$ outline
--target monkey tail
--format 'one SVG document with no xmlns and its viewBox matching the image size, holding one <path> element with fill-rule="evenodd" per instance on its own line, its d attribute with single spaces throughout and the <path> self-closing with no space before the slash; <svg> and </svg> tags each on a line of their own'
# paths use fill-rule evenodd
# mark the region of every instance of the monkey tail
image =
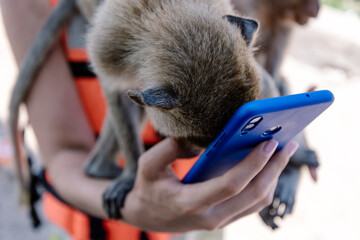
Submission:
<svg viewBox="0 0 360 240">
<path fill-rule="evenodd" d="M 21 157 L 21 143 L 18 128 L 18 124 L 19 110 L 21 105 L 25 100 L 33 85 L 37 75 L 51 50 L 57 41 L 63 28 L 69 21 L 76 11 L 76 0 L 61 0 L 57 5 L 43 27 L 28 51 L 20 68 L 16 83 L 13 89 L 10 101 L 9 110 L 9 125 L 10 139 L 13 146 L 14 152 L 13 156 L 15 161 L 16 173 L 18 181 L 20 193 L 20 203 L 23 205 L 29 203 L 29 187 L 24 175 L 25 171 L 29 169 L 22 170 Z"/>
</svg>

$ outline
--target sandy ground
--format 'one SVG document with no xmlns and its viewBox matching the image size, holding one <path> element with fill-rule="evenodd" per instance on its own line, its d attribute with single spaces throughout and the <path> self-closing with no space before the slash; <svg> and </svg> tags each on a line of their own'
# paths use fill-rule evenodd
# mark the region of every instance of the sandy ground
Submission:
<svg viewBox="0 0 360 240">
<path fill-rule="evenodd" d="M 360 124 L 358 124 L 360 116 L 360 19 L 352 13 L 346 13 L 323 7 L 318 19 L 314 20 L 305 28 L 298 28 L 294 33 L 293 40 L 283 66 L 282 73 L 290 82 L 294 93 L 302 92 L 314 84 L 320 89 L 329 89 L 334 93 L 336 100 L 332 107 L 321 116 L 306 129 L 310 145 L 317 150 L 321 160 L 320 177 L 318 183 L 314 184 L 310 178 L 307 171 L 303 171 L 303 179 L 299 187 L 298 196 L 293 215 L 288 217 L 281 224 L 281 228 L 274 232 L 265 227 L 256 214 L 236 222 L 225 229 L 226 240 L 245 239 L 305 239 L 322 240 L 343 239 L 356 240 L 360 239 L 359 217 L 360 213 L 360 161 L 358 152 L 359 146 Z M 0 165 L 0 239 L 46 239 L 47 229 L 43 229 L 39 232 L 32 232 L 25 218 L 25 214 L 20 212 L 16 208 L 16 203 L 13 178 L 7 167 Z M 4 121 L 7 114 L 6 108 L 9 91 L 16 73 L 14 62 L 2 25 L 0 24 L 0 103 L 0 121 Z"/>
</svg>

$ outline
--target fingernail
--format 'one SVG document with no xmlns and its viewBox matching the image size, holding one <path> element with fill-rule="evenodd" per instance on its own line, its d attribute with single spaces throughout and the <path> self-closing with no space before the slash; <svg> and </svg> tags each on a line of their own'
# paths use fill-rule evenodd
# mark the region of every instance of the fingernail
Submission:
<svg viewBox="0 0 360 240">
<path fill-rule="evenodd" d="M 299 144 L 293 141 L 292 140 L 289 144 L 288 149 L 289 150 L 287 150 L 290 157 L 293 156 L 297 149 L 298 149 L 299 145 Z"/>
<path fill-rule="evenodd" d="M 274 152 L 277 146 L 278 146 L 278 142 L 275 140 L 272 139 L 268 141 L 263 148 L 263 152 L 267 155 L 269 155 Z"/>
</svg>

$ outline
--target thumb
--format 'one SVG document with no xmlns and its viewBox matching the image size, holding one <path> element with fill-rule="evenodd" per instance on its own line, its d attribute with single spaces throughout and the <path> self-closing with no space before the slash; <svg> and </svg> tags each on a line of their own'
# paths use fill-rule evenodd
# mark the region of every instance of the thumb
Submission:
<svg viewBox="0 0 360 240">
<path fill-rule="evenodd" d="M 174 139 L 170 138 L 166 138 L 144 153 L 141 156 L 139 160 L 139 167 L 142 171 L 141 172 L 144 176 L 144 177 L 153 179 L 158 177 L 158 173 L 166 169 L 168 165 L 175 161 L 177 157 L 179 149 L 179 145 Z"/>
</svg>

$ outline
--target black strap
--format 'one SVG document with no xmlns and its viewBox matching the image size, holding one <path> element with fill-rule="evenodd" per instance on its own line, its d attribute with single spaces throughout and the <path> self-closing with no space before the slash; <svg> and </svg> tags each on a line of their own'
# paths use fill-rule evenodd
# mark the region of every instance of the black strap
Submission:
<svg viewBox="0 0 360 240">
<path fill-rule="evenodd" d="M 106 238 L 106 232 L 103 226 L 103 220 L 99 218 L 91 216 L 83 212 L 85 214 L 89 217 L 90 221 L 90 239 L 95 240 L 105 240 Z M 39 183 L 41 183 L 45 190 L 51 194 L 60 201 L 65 204 L 71 207 L 73 207 L 62 198 L 60 196 L 50 184 L 46 181 L 45 174 L 45 170 L 43 170 L 38 174 L 37 178 Z"/>
<path fill-rule="evenodd" d="M 90 216 L 89 215 L 90 223 L 90 239 L 95 240 L 105 240 L 106 238 L 106 232 L 103 226 L 103 221 L 102 219 Z"/>
<path fill-rule="evenodd" d="M 29 212 L 32 223 L 32 227 L 35 229 L 41 226 L 41 221 L 38 214 L 36 209 L 35 206 L 37 202 L 40 198 L 40 194 L 36 186 L 38 185 L 38 183 L 37 176 L 31 171 L 33 162 L 30 156 L 32 155 L 28 155 L 28 159 L 30 178 L 30 207 Z"/>
<path fill-rule="evenodd" d="M 95 78 L 96 76 L 93 71 L 92 71 L 90 67 L 90 63 L 88 62 L 69 62 L 70 68 L 74 77 L 84 77 Z"/>
<path fill-rule="evenodd" d="M 142 231 L 140 236 L 140 240 L 149 240 L 149 239 L 146 232 Z"/>
</svg>

